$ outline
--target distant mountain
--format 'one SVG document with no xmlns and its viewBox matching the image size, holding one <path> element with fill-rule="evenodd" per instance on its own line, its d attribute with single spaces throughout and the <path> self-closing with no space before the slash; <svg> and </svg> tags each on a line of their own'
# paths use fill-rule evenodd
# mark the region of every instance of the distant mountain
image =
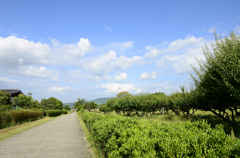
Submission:
<svg viewBox="0 0 240 158">
<path fill-rule="evenodd" d="M 93 102 L 99 105 L 106 103 L 108 99 L 112 99 L 110 98 L 99 98 L 92 100 Z M 74 107 L 74 102 L 70 102 L 72 103 L 63 103 L 63 105 L 64 105 L 68 104 L 70 107 L 70 108 Z M 90 101 L 85 101 L 88 102 L 92 102 Z"/>
<path fill-rule="evenodd" d="M 68 104 L 70 107 L 70 108 L 74 107 L 74 102 L 70 103 L 63 103 L 63 105 L 64 105 Z"/>
</svg>

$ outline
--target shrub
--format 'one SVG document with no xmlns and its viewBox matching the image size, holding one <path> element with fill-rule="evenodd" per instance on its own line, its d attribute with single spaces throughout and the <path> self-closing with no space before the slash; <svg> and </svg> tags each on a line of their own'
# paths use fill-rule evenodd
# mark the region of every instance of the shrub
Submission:
<svg viewBox="0 0 240 158">
<path fill-rule="evenodd" d="M 11 113 L 9 112 L 0 112 L 0 129 L 5 128 L 3 127 L 7 127 L 5 126 L 10 123 L 12 120 Z"/>
<path fill-rule="evenodd" d="M 240 153 L 240 140 L 225 134 L 224 130 L 222 125 L 217 126 L 213 130 L 206 121 L 191 122 L 189 121 L 178 123 L 160 123 L 156 121 L 144 121 L 137 117 L 132 118 L 120 116 L 107 115 L 103 115 L 87 112 L 83 113 L 79 113 L 93 137 L 94 140 L 97 147 L 103 151 L 103 154 L 107 157 L 169 157 L 167 158 L 174 157 L 237 157 Z"/>
<path fill-rule="evenodd" d="M 67 114 L 69 112 L 66 110 L 62 110 L 62 114 Z"/>
<path fill-rule="evenodd" d="M 39 111 L 12 111 L 11 114 L 12 120 L 14 123 L 18 123 L 22 122 L 27 121 L 30 119 L 33 120 L 37 120 L 35 119 L 43 117 L 43 112 Z"/>
<path fill-rule="evenodd" d="M 47 114 L 49 117 L 53 117 L 60 116 L 62 114 L 62 110 L 49 110 L 48 109 Z"/>
</svg>

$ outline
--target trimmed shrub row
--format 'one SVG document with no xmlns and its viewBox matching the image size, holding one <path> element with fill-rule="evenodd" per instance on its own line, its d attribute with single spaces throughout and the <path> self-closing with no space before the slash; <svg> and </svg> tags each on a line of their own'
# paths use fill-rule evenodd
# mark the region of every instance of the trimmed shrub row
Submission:
<svg viewBox="0 0 240 158">
<path fill-rule="evenodd" d="M 13 111 L 9 112 L 1 112 L 0 115 L 0 129 L 3 128 L 4 128 L 10 124 L 11 122 L 14 123 L 14 124 L 23 122 L 28 121 L 33 121 L 43 117 L 43 112 L 39 111 Z"/>
<path fill-rule="evenodd" d="M 119 158 L 122 157 L 126 158 L 131 157 L 166 157 L 164 158 L 181 157 L 238 157 L 240 154 L 240 140 L 225 134 L 224 130 L 222 125 L 218 125 L 213 130 L 206 121 L 190 122 L 189 121 L 178 123 L 160 123 L 156 121 L 144 121 L 137 117 L 133 118 L 120 116 L 102 115 L 94 113 L 82 112 L 77 113 L 80 115 L 89 131 L 92 135 L 96 145 L 103 153 L 105 157 Z"/>
<path fill-rule="evenodd" d="M 46 110 L 30 111 L 23 110 L 19 111 L 15 111 L 5 112 L 0 112 L 0 129 L 7 127 L 11 124 L 15 124 L 27 121 L 32 121 L 36 120 L 45 116 L 54 117 L 58 116 L 62 114 L 66 114 L 69 112 L 66 110 Z"/>
<path fill-rule="evenodd" d="M 49 117 L 53 117 L 60 116 L 62 114 L 62 110 L 49 110 L 48 109 L 47 114 Z"/>
</svg>

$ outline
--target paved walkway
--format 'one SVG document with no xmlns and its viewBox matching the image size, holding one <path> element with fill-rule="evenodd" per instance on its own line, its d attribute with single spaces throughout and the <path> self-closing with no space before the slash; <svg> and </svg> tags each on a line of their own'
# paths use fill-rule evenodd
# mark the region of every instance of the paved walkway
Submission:
<svg viewBox="0 0 240 158">
<path fill-rule="evenodd" d="M 0 141 L 0 158 L 82 158 L 93 157 L 93 152 L 89 149 L 90 145 L 86 143 L 86 138 L 80 125 L 78 120 L 77 113 L 73 113 L 58 118 L 23 132 L 7 139 Z"/>
</svg>

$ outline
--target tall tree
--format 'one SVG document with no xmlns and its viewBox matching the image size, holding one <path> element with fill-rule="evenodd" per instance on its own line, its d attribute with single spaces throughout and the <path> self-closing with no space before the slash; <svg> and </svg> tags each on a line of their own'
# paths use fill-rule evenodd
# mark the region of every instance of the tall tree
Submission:
<svg viewBox="0 0 240 158">
<path fill-rule="evenodd" d="M 223 39 L 215 33 L 215 43 L 212 42 L 213 54 L 207 46 L 203 50 L 204 55 L 206 59 L 206 62 L 197 60 L 200 66 L 199 72 L 195 67 L 192 66 L 198 78 L 197 79 L 190 74 L 194 81 L 196 88 L 202 94 L 199 97 L 199 103 L 201 99 L 201 104 L 199 104 L 198 108 L 212 112 L 226 121 L 233 127 L 238 127 L 235 117 L 240 115 L 239 109 L 240 109 L 240 55 L 240 36 L 231 31 L 228 36 Z M 231 115 L 229 115 L 227 110 L 231 110 Z"/>
<path fill-rule="evenodd" d="M 79 109 L 83 107 L 83 106 L 80 105 L 84 105 L 86 101 L 86 99 L 82 99 L 78 98 L 78 101 L 74 103 L 74 108 Z"/>
<path fill-rule="evenodd" d="M 23 95 L 25 94 L 19 94 L 18 97 L 14 97 L 13 100 L 14 102 L 13 104 L 14 106 L 23 107 L 21 108 L 26 107 L 30 107 L 31 106 L 31 102 L 32 98 L 29 96 Z"/>
</svg>

